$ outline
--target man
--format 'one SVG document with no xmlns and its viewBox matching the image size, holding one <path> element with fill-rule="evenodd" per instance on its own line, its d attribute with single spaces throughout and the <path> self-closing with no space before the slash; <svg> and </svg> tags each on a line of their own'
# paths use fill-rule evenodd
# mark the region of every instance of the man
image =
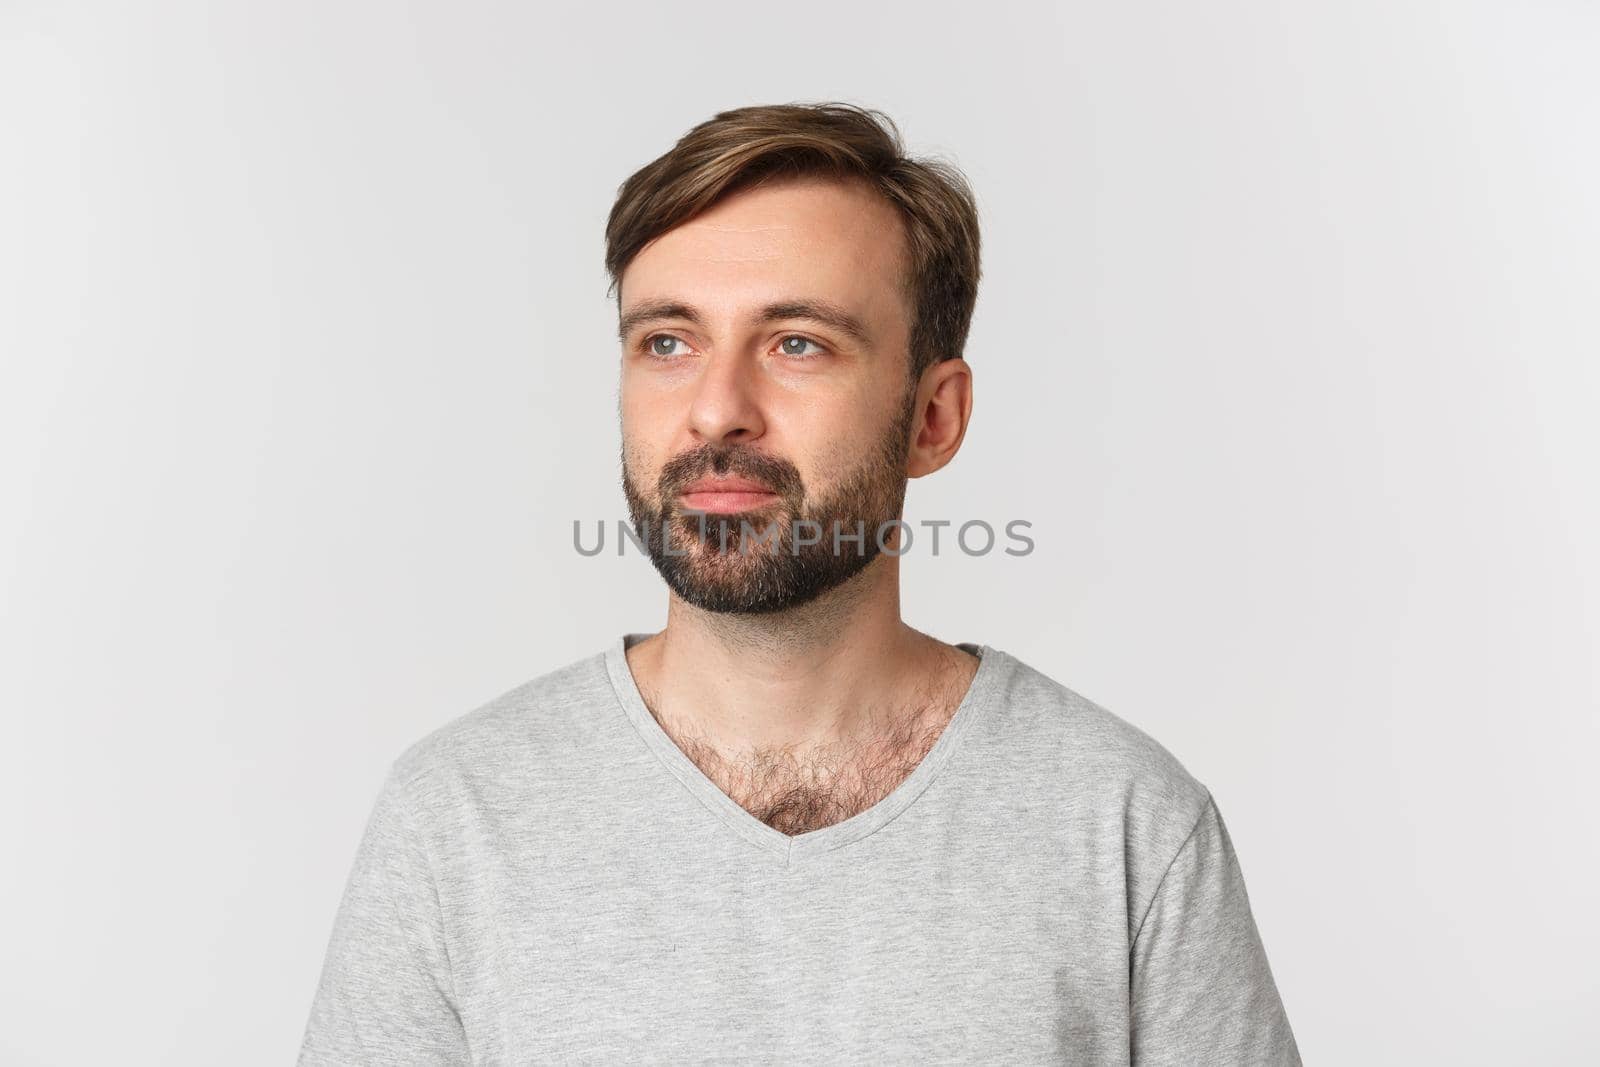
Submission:
<svg viewBox="0 0 1600 1067">
<path fill-rule="evenodd" d="M 1256 929 L 1235 852 L 1211 794 L 1152 738 L 995 647 L 939 641 L 901 622 L 897 586 L 905 480 L 938 471 L 957 454 L 972 412 L 971 369 L 962 356 L 979 277 L 979 223 L 970 189 L 948 165 L 905 158 L 893 123 L 879 113 L 842 105 L 744 107 L 714 116 L 622 185 L 606 234 L 620 318 L 623 488 L 636 532 L 670 587 L 668 624 L 529 682 L 414 744 L 390 768 L 344 894 L 302 1047 L 301 1063 L 744 1062 L 989 1062 L 1297 1064 L 1300 1058 Z"/>
</svg>

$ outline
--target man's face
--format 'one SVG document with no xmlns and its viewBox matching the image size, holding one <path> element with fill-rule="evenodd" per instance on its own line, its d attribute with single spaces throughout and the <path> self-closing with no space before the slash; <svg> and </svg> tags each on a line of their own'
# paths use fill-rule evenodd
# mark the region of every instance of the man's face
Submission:
<svg viewBox="0 0 1600 1067">
<path fill-rule="evenodd" d="M 623 482 L 633 522 L 668 585 L 687 602 L 718 612 L 773 612 L 803 604 L 860 572 L 879 553 L 878 530 L 901 515 L 912 408 L 908 377 L 909 308 L 901 287 L 905 269 L 902 224 L 895 209 L 864 185 L 816 179 L 789 179 L 736 193 L 649 244 L 630 263 L 621 279 Z"/>
</svg>

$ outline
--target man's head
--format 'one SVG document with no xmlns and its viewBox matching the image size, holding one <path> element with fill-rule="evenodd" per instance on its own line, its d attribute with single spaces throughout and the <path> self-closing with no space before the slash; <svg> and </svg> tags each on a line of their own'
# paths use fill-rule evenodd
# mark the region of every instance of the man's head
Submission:
<svg viewBox="0 0 1600 1067">
<path fill-rule="evenodd" d="M 683 600 L 715 612 L 771 612 L 803 604 L 860 572 L 896 538 L 882 526 L 900 517 L 907 478 L 941 468 L 958 448 L 970 408 L 970 370 L 961 358 L 980 278 L 978 226 L 974 198 L 959 173 L 941 162 L 907 159 L 892 121 L 876 112 L 838 104 L 752 107 L 717 114 L 624 183 L 607 225 L 607 265 L 618 300 L 622 353 L 623 484 L 634 522 L 664 578 Z"/>
</svg>

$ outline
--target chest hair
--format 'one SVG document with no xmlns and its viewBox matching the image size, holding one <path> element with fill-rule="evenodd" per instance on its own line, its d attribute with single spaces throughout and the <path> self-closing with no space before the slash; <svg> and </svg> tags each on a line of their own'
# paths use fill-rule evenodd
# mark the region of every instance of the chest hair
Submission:
<svg viewBox="0 0 1600 1067">
<path fill-rule="evenodd" d="M 647 697 L 646 705 L 674 742 L 707 777 L 740 806 L 771 827 L 791 836 L 830 826 L 872 807 L 899 786 L 920 764 L 942 734 L 960 703 L 961 689 L 944 678 L 918 691 L 898 712 L 876 721 L 888 724 L 870 736 L 823 745 L 758 748 L 739 753 L 722 752 L 707 739 L 656 713 L 655 701 Z"/>
</svg>

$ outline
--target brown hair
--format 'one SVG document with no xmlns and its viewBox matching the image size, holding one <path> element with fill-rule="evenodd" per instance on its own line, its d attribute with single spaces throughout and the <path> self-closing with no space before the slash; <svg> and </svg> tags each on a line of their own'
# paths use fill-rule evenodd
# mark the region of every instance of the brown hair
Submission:
<svg viewBox="0 0 1600 1067">
<path fill-rule="evenodd" d="M 865 180 L 900 211 L 910 260 L 902 286 L 911 308 L 910 361 L 912 387 L 929 365 L 963 355 L 980 279 L 980 234 L 975 198 L 964 176 L 953 166 L 939 159 L 906 157 L 897 125 L 880 111 L 842 103 L 755 105 L 718 113 L 690 130 L 669 151 L 632 174 L 620 188 L 606 225 L 606 269 L 612 280 L 608 293 L 618 290 L 624 269 L 647 243 L 712 206 L 722 197 L 771 177 L 818 175 Z"/>
</svg>

